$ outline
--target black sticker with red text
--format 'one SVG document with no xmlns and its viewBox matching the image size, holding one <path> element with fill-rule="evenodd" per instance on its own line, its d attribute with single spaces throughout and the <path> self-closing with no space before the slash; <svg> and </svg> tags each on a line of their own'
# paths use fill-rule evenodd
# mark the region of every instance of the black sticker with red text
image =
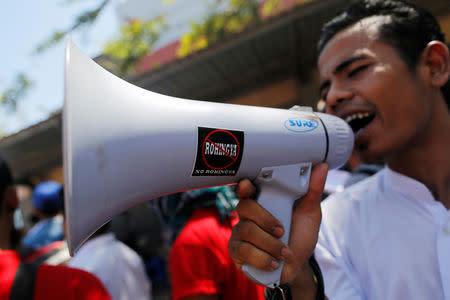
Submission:
<svg viewBox="0 0 450 300">
<path fill-rule="evenodd" d="M 192 176 L 233 176 L 238 172 L 242 157 L 244 142 L 244 132 L 242 131 L 219 129 L 214 128 L 198 127 L 198 141 L 196 161 L 192 174 Z"/>
</svg>

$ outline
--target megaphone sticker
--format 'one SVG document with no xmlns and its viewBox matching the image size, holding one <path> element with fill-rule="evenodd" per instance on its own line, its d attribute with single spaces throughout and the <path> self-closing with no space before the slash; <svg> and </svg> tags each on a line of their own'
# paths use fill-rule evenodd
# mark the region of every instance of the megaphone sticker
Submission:
<svg viewBox="0 0 450 300">
<path fill-rule="evenodd" d="M 244 132 L 242 131 L 202 127 L 198 127 L 198 138 L 196 162 L 191 176 L 235 176 L 239 168 L 242 158 L 244 143 Z"/>
</svg>

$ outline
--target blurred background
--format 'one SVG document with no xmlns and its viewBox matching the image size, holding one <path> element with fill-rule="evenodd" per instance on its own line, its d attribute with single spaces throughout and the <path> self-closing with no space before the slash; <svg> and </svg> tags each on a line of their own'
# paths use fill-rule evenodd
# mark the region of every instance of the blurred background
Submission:
<svg viewBox="0 0 450 300">
<path fill-rule="evenodd" d="M 21 214 L 18 218 L 17 224 L 24 233 L 33 225 L 30 199 L 35 186 L 44 181 L 53 180 L 63 183 L 61 127 L 61 111 L 63 104 L 63 80 L 65 40 L 69 37 L 86 53 L 108 70 L 131 83 L 151 91 L 186 99 L 285 108 L 295 105 L 310 106 L 317 110 L 324 109 L 317 91 L 318 81 L 315 45 L 321 26 L 351 1 L 346 0 L 76 0 L 38 1 L 19 0 L 0 3 L 0 27 L 2 67 L 0 71 L 0 153 L 9 163 L 19 186 Z M 113 219 L 111 226 L 118 238 L 134 249 L 147 261 L 156 256 L 166 257 L 168 249 L 164 243 L 167 232 L 148 204 L 144 203 Z M 412 1 L 428 9 L 437 17 L 448 40 L 450 36 L 450 0 L 416 0 Z M 168 297 L 168 283 L 163 278 L 153 291 L 156 298 Z"/>
</svg>

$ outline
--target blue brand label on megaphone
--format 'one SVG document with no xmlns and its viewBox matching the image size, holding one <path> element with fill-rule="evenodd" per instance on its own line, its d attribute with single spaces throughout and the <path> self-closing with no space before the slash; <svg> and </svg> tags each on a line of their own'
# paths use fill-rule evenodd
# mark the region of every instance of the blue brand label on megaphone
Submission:
<svg viewBox="0 0 450 300">
<path fill-rule="evenodd" d="M 287 130 L 294 132 L 307 132 L 315 130 L 318 126 L 318 121 L 314 119 L 312 119 L 301 117 L 297 117 L 295 118 L 291 118 L 285 121 L 284 125 Z"/>
</svg>

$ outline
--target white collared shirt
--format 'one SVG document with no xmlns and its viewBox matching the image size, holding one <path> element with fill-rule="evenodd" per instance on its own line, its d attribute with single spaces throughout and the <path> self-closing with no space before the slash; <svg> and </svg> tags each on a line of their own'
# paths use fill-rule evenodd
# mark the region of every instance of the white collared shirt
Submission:
<svg viewBox="0 0 450 300">
<path fill-rule="evenodd" d="M 85 270 L 94 274 L 101 280 L 113 300 L 146 300 L 151 299 L 151 285 L 145 272 L 145 268 L 142 259 L 138 256 L 136 252 L 115 238 L 114 233 L 107 233 L 94 238 L 86 242 L 69 262 L 69 266 Z"/>
<path fill-rule="evenodd" d="M 397 299 L 445 299 L 450 300 L 450 211 L 446 209 L 442 203 L 436 201 L 425 185 L 413 179 L 397 173 L 386 167 L 377 174 L 339 193 L 330 196 L 322 205 L 323 218 L 315 254 L 323 273 L 325 284 L 325 292 L 330 299 Z"/>
</svg>

